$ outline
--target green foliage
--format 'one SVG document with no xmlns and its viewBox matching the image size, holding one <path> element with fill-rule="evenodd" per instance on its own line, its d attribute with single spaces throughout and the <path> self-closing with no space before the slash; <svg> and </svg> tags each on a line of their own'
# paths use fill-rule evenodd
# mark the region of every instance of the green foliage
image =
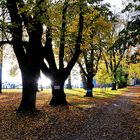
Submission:
<svg viewBox="0 0 140 140">
<path fill-rule="evenodd" d="M 88 3 L 91 4 L 97 3 L 102 1 L 104 0 L 87 0 Z"/>
<path fill-rule="evenodd" d="M 102 84 L 109 84 L 113 81 L 111 79 L 111 75 L 107 70 L 105 64 L 102 62 L 104 61 L 102 61 L 99 66 L 96 76 L 97 83 Z"/>
<path fill-rule="evenodd" d="M 140 63 L 140 52 L 138 51 L 137 51 L 133 54 L 132 54 L 131 58 L 130 58 L 132 63 L 137 64 L 135 63 Z"/>
<path fill-rule="evenodd" d="M 84 23 L 83 38 L 82 47 L 81 45 L 82 54 L 80 57 L 78 62 L 82 70 L 85 75 L 89 75 L 94 77 L 96 74 L 98 70 L 98 65 L 101 57 L 102 51 L 105 46 L 103 40 L 106 40 L 106 37 L 108 33 L 109 33 L 112 26 L 111 22 L 108 22 L 110 21 L 106 19 L 107 14 L 106 16 L 102 14 L 102 10 L 103 10 L 99 5 L 96 7 L 89 6 L 85 7 L 87 8 L 84 18 Z"/>
<path fill-rule="evenodd" d="M 128 31 L 128 35 L 131 39 L 131 45 L 135 46 L 136 44 L 140 42 L 140 25 L 139 27 L 140 23 L 140 1 L 138 0 L 133 0 L 133 2 L 128 3 L 128 4 L 122 12 L 129 12 L 131 16 L 130 18 L 130 22 L 129 20 L 128 24 L 126 28 L 127 33 Z"/>
<path fill-rule="evenodd" d="M 124 68 L 120 66 L 120 67 L 117 68 L 116 74 L 117 76 L 117 81 L 116 79 L 117 84 L 120 84 L 127 81 L 126 76 L 125 78 L 125 73 L 123 69 Z"/>
</svg>

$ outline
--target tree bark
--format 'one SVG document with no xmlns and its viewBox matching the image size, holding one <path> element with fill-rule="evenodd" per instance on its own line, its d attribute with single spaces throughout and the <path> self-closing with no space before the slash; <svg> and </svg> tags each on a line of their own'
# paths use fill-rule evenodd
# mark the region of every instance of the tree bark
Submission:
<svg viewBox="0 0 140 140">
<path fill-rule="evenodd" d="M 124 87 L 123 82 L 122 82 L 118 84 L 118 89 L 120 89 Z"/>
<path fill-rule="evenodd" d="M 126 81 L 124 83 L 124 88 L 127 87 L 128 75 L 129 74 L 125 74 Z"/>
<path fill-rule="evenodd" d="M 33 75 L 30 75 L 24 72 L 22 72 L 22 80 L 23 84 L 22 95 L 22 99 L 19 107 L 17 111 L 18 112 L 35 112 L 36 110 L 36 94 L 38 87 L 37 80 L 34 76 L 33 78 Z"/>
<path fill-rule="evenodd" d="M 116 83 L 112 83 L 112 89 L 110 90 L 116 90 Z"/>
<path fill-rule="evenodd" d="M 2 93 L 2 63 L 0 63 L 0 93 Z"/>
<path fill-rule="evenodd" d="M 91 76 L 87 76 L 87 89 L 85 97 L 93 97 L 92 93 L 93 89 L 94 86 L 92 82 L 93 82 L 93 77 Z"/>
<path fill-rule="evenodd" d="M 114 82 L 112 84 L 112 89 L 110 90 L 116 90 L 117 88 L 116 89 L 117 84 L 116 81 L 117 81 L 116 77 L 117 79 L 116 74 L 114 74 Z"/>
<path fill-rule="evenodd" d="M 57 105 L 67 105 L 68 103 L 66 100 L 66 96 L 64 92 L 64 80 L 59 79 L 59 81 L 57 78 L 57 81 L 52 82 L 52 86 L 51 84 L 52 90 L 52 98 L 50 102 L 50 105 L 56 106 Z"/>
<path fill-rule="evenodd" d="M 123 88 L 127 87 L 128 74 L 124 74 L 125 80 L 123 81 L 120 82 L 122 83 L 119 83 L 118 88 Z"/>
<path fill-rule="evenodd" d="M 69 74 L 68 79 L 67 89 L 72 89 L 71 80 L 71 74 L 70 76 Z"/>
<path fill-rule="evenodd" d="M 83 86 L 83 89 L 87 89 L 87 85 L 86 74 L 83 73 L 81 69 L 80 68 L 80 73 Z"/>
</svg>

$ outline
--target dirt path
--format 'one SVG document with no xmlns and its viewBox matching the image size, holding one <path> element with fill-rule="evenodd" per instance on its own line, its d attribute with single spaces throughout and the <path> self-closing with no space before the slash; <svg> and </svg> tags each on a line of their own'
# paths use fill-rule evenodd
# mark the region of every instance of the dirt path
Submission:
<svg viewBox="0 0 140 140">
<path fill-rule="evenodd" d="M 74 137 L 68 140 L 140 140 L 140 87 L 131 87 L 130 89 L 129 87 L 129 92 L 127 93 L 112 104 L 106 107 L 100 112 L 95 116 L 91 117 L 90 119 L 79 133 Z"/>
</svg>

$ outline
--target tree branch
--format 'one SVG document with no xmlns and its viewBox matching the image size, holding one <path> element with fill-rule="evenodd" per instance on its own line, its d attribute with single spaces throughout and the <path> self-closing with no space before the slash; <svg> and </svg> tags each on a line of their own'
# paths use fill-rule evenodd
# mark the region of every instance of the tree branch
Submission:
<svg viewBox="0 0 140 140">
<path fill-rule="evenodd" d="M 56 70 L 57 69 L 55 60 L 52 46 L 52 36 L 51 38 L 52 35 L 51 30 L 51 26 L 49 22 L 48 25 L 46 32 L 46 43 L 44 49 L 44 56 L 48 63 L 50 68 L 54 70 Z"/>
<path fill-rule="evenodd" d="M 63 7 L 62 16 L 62 23 L 61 32 L 60 43 L 59 58 L 59 68 L 61 71 L 64 67 L 63 58 L 64 60 L 64 51 L 65 39 L 66 25 L 66 17 L 68 5 L 69 0 L 65 0 Z"/>
<path fill-rule="evenodd" d="M 28 34 L 30 34 L 30 23 L 32 23 L 33 17 L 32 19 L 31 15 L 28 15 L 30 14 L 26 11 L 22 12 L 21 11 L 21 15 L 23 19 L 25 25 L 27 29 Z M 23 9 L 25 6 L 25 4 L 23 0 L 16 0 L 16 6 L 17 4 L 19 9 Z"/>
<path fill-rule="evenodd" d="M 75 48 L 76 50 L 73 56 L 73 57 L 67 66 L 67 68 L 70 72 L 71 70 L 76 62 L 77 62 L 79 56 L 81 52 L 80 47 L 82 40 L 83 26 L 84 17 L 83 16 L 83 12 L 82 7 L 83 9 L 83 4 L 82 0 L 80 0 L 80 6 L 79 4 L 80 10 L 79 19 L 79 23 L 78 28 L 79 26 L 78 32 L 77 41 L 76 39 Z"/>
<path fill-rule="evenodd" d="M 109 67 L 107 59 L 104 54 L 105 53 L 102 53 L 103 59 L 104 59 L 107 71 L 109 72 Z"/>
<path fill-rule="evenodd" d="M 43 73 L 46 77 L 50 77 L 51 75 L 51 73 L 50 75 L 51 71 L 46 65 L 44 61 L 42 60 L 40 64 L 40 68 Z"/>
<path fill-rule="evenodd" d="M 26 64 L 25 58 L 26 60 L 26 56 L 22 43 L 22 21 L 20 16 L 18 12 L 19 12 L 17 7 L 17 3 L 16 2 L 18 1 L 12 0 L 7 0 L 7 8 L 8 8 L 11 19 L 11 24 L 12 22 L 13 27 L 11 31 L 12 32 L 12 36 L 13 48 L 19 63 L 20 68 L 23 69 L 24 69 L 23 66 L 24 63 L 26 66 L 25 62 Z M 17 26 L 14 26 L 16 22 Z"/>
<path fill-rule="evenodd" d="M 87 74 L 82 65 L 78 60 L 77 62 L 78 64 L 81 69 L 81 70 L 83 73 L 83 74 L 87 76 Z"/>
</svg>

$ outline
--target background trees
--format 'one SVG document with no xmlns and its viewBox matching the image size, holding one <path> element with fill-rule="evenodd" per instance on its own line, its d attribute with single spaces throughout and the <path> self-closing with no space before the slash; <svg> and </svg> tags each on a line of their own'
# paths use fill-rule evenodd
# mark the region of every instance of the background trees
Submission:
<svg viewBox="0 0 140 140">
<path fill-rule="evenodd" d="M 112 79 L 111 74 L 106 68 L 106 66 L 104 62 L 104 60 L 101 60 L 99 64 L 99 66 L 97 74 L 96 73 L 95 79 L 98 81 L 96 82 L 102 86 L 106 87 L 106 85 L 110 85 L 112 81 L 110 80 Z"/>
<path fill-rule="evenodd" d="M 129 32 L 126 26 L 125 26 L 118 21 L 118 19 L 111 17 L 112 18 L 112 22 L 113 26 L 112 25 L 112 30 L 109 35 L 106 43 L 106 49 L 104 49 L 103 54 L 103 58 L 105 62 L 108 72 L 111 72 L 112 78 L 112 90 L 116 90 L 116 86 L 119 85 L 125 84 L 123 83 L 127 83 L 123 81 L 128 81 L 123 79 L 126 79 L 123 77 L 127 77 L 127 74 L 125 74 L 122 68 L 122 64 L 127 52 L 127 51 L 131 45 L 132 41 L 130 35 L 129 37 Z M 121 27 L 122 28 L 118 27 L 119 24 Z M 122 29 L 123 26 L 124 29 Z M 119 87 L 121 87 L 120 85 Z"/>
<path fill-rule="evenodd" d="M 4 41 L 5 39 L 5 21 L 6 17 L 4 16 L 6 16 L 6 12 L 5 1 L 3 0 L 0 2 L 0 18 L 1 16 L 0 21 L 0 41 Z M 0 43 L 0 94 L 2 91 L 2 68 L 3 54 L 3 45 L 4 44 Z"/>
<path fill-rule="evenodd" d="M 82 71 L 86 78 L 87 84 L 87 91 L 86 96 L 88 97 L 92 97 L 92 88 L 94 87 L 93 82 L 93 78 L 96 74 L 98 72 L 98 68 L 99 62 L 101 58 L 102 53 L 102 49 L 104 46 L 104 40 L 106 40 L 106 37 L 109 32 L 111 28 L 111 24 L 108 20 L 107 18 L 108 14 L 104 15 L 102 14 L 103 10 L 104 12 L 108 12 L 106 8 L 105 10 L 101 8 L 97 9 L 99 10 L 94 10 L 97 8 L 90 6 L 88 7 L 89 13 L 87 10 L 86 14 L 84 26 L 83 36 L 82 51 L 81 57 L 79 59 L 78 63 Z"/>
</svg>

